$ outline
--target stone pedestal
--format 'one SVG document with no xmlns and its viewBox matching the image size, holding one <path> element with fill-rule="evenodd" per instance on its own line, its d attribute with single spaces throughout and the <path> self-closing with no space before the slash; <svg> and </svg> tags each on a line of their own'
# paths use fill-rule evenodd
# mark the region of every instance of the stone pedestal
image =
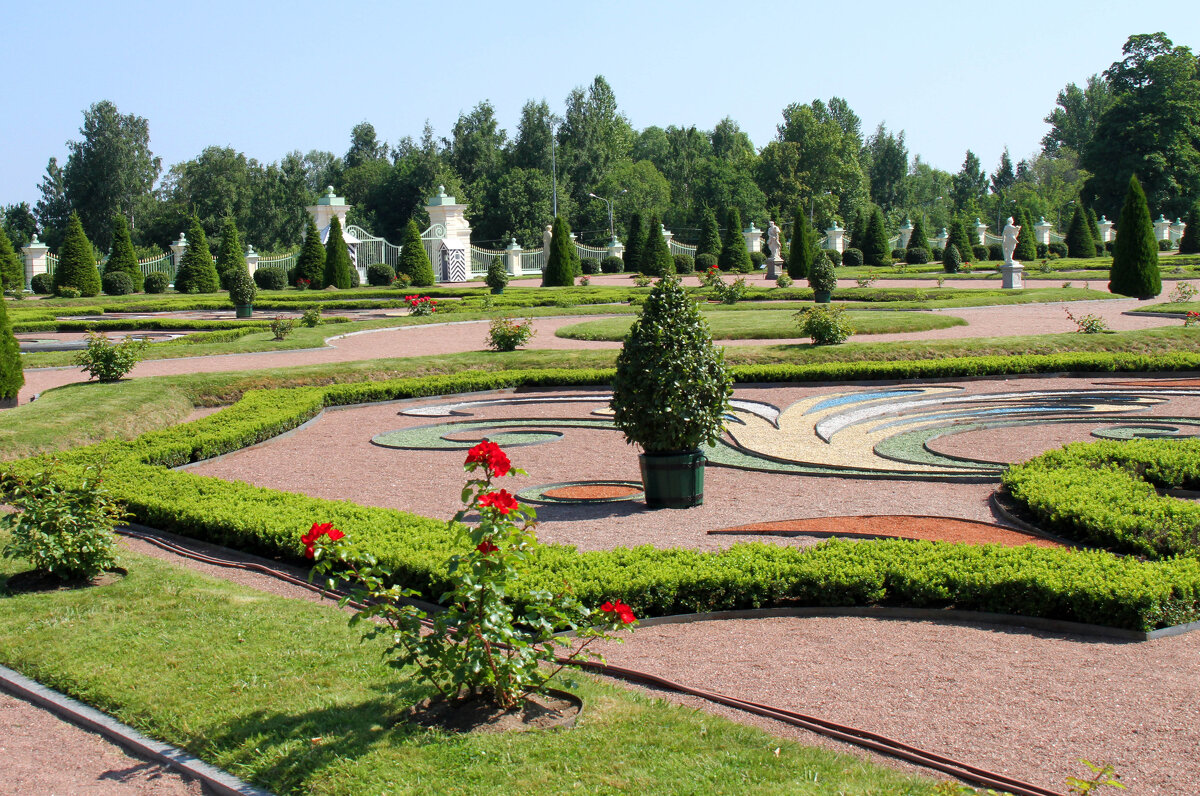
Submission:
<svg viewBox="0 0 1200 796">
<path fill-rule="evenodd" d="M 623 258 L 624 246 L 615 235 L 614 235 L 608 243 L 606 247 L 606 257 L 612 257 Z"/>
<path fill-rule="evenodd" d="M 1153 222 L 1156 240 L 1170 240 L 1170 234 L 1171 222 L 1167 220 L 1161 213 L 1159 218 Z"/>
<path fill-rule="evenodd" d="M 35 234 L 29 244 L 21 249 L 24 255 L 24 280 L 26 289 L 31 289 L 31 281 L 34 275 L 48 273 L 47 258 L 49 247 L 42 243 Z"/>
<path fill-rule="evenodd" d="M 245 259 L 248 271 L 251 276 L 253 276 L 257 269 L 260 256 L 253 248 L 252 245 L 248 245 L 245 255 Z"/>
<path fill-rule="evenodd" d="M 742 233 L 748 252 L 760 251 L 760 243 L 762 235 L 762 231 L 757 229 L 752 221 L 750 226 L 741 232 Z"/>
<path fill-rule="evenodd" d="M 898 248 L 907 249 L 912 233 L 913 226 L 906 217 L 899 229 L 899 244 Z"/>
<path fill-rule="evenodd" d="M 470 226 L 464 215 L 467 205 L 456 203 L 455 197 L 446 195 L 444 186 L 439 186 L 439 194 L 431 198 L 426 206 L 430 221 L 430 234 L 441 243 L 433 248 L 439 259 L 434 265 L 440 281 L 461 282 L 469 279 Z"/>
<path fill-rule="evenodd" d="M 1171 226 L 1170 233 L 1170 239 L 1175 246 L 1177 246 L 1185 231 L 1187 225 L 1178 217 Z"/>
<path fill-rule="evenodd" d="M 1114 223 L 1108 220 L 1102 215 L 1098 223 L 1099 230 L 1102 243 L 1107 243 L 1114 240 L 1114 233 L 1113 231 Z"/>
<path fill-rule="evenodd" d="M 840 254 L 844 251 L 845 245 L 845 230 L 839 227 L 836 220 L 832 227 L 826 229 L 826 240 L 824 248 L 836 251 Z"/>
<path fill-rule="evenodd" d="M 1000 268 L 1002 275 L 1002 289 L 1023 289 L 1023 266 L 1020 262 L 1014 261 L 1006 261 Z"/>
<path fill-rule="evenodd" d="M 325 195 L 319 198 L 316 205 L 305 208 L 314 219 L 322 241 L 327 240 L 327 230 L 333 217 L 337 216 L 344 232 L 346 228 L 346 216 L 351 206 L 347 205 L 344 198 L 335 195 L 332 186 L 329 186 Z"/>
<path fill-rule="evenodd" d="M 188 247 L 188 242 L 184 233 L 181 233 L 179 239 L 170 245 L 171 256 L 174 273 L 178 273 L 181 265 L 182 258 Z"/>
<path fill-rule="evenodd" d="M 975 218 L 975 229 L 977 240 L 977 244 L 985 246 L 987 245 L 986 237 L 987 229 L 987 225 L 982 222 L 979 218 Z"/>
<path fill-rule="evenodd" d="M 1040 217 L 1039 222 L 1034 225 L 1036 237 L 1036 243 L 1044 245 L 1049 245 L 1050 241 L 1050 235 L 1053 225 L 1046 221 L 1044 217 Z"/>
<path fill-rule="evenodd" d="M 949 236 L 946 228 L 942 228 L 936 238 L 935 237 L 937 247 L 944 250 L 947 246 Z M 965 261 L 969 258 L 969 253 L 960 253 Z"/>
<path fill-rule="evenodd" d="M 766 266 L 766 271 L 765 278 L 769 281 L 773 281 L 777 279 L 782 270 L 783 262 L 780 258 L 768 257 L 765 262 Z"/>
<path fill-rule="evenodd" d="M 522 249 L 513 237 L 505 250 L 505 261 L 507 273 L 511 276 L 519 276 L 522 274 L 521 265 L 521 257 Z"/>
</svg>

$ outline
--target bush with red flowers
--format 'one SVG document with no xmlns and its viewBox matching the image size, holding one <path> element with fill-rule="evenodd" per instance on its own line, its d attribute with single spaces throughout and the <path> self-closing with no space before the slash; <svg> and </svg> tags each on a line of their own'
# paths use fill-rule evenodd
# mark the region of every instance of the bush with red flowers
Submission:
<svg viewBox="0 0 1200 796">
<path fill-rule="evenodd" d="M 331 589 L 347 579 L 354 588 L 340 603 L 360 606 L 350 623 L 367 622 L 366 638 L 383 636 L 391 640 L 387 652 L 391 666 L 410 667 L 445 700 L 485 696 L 506 710 L 519 707 L 532 693 L 542 691 L 566 664 L 598 656 L 588 646 L 636 623 L 631 607 L 618 600 L 606 602 L 598 610 L 586 608 L 570 593 L 532 592 L 522 613 L 517 611 L 510 595 L 519 591 L 520 567 L 535 544 L 536 511 L 518 502 L 507 490 L 494 488 L 493 479 L 522 473 L 496 444 L 485 440 L 469 450 L 463 468 L 472 475 L 463 491 L 464 508 L 453 517 L 464 552 L 451 556 L 448 562 L 449 589 L 440 599 L 447 609 L 432 618 L 408 601 L 419 593 L 394 584 L 392 573 L 381 567 L 373 556 L 360 554 L 349 545 L 345 534 L 328 523 L 316 523 L 301 538 L 308 556 L 316 561 L 311 577 L 324 574 Z M 471 514 L 479 517 L 474 525 L 463 522 Z M 574 639 L 554 635 L 563 631 L 573 632 Z"/>
<path fill-rule="evenodd" d="M 413 295 L 409 295 L 404 297 L 409 306 L 411 316 L 429 316 L 434 314 L 437 310 L 437 301 L 429 296 Z"/>
</svg>

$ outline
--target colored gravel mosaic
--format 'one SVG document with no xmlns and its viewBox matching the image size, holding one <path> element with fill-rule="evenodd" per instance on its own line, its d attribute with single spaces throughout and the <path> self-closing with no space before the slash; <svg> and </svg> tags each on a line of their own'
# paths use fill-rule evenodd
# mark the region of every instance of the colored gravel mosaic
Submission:
<svg viewBox="0 0 1200 796">
<path fill-rule="evenodd" d="M 518 493 L 518 499 L 537 504 L 556 504 L 603 503 L 640 500 L 643 496 L 643 486 L 637 482 L 615 481 L 576 481 L 544 485 L 525 489 Z"/>
</svg>

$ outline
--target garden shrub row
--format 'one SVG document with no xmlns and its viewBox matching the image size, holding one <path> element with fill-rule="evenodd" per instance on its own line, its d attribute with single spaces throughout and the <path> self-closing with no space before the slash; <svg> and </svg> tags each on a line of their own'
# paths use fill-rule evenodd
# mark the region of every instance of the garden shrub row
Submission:
<svg viewBox="0 0 1200 796">
<path fill-rule="evenodd" d="M 1157 494 L 1156 489 L 1200 489 L 1200 439 L 1112 441 L 1072 444 L 1012 467 L 1004 474 L 1002 483 L 1016 502 L 1034 516 L 1042 527 L 1082 543 L 1153 558 L 1187 555 L 1200 557 L 1200 504 Z"/>
<path fill-rule="evenodd" d="M 1200 560 L 1191 557 L 1145 562 L 1100 551 L 1074 552 L 1031 547 L 1007 548 L 882 541 L 826 544 L 806 551 L 758 543 L 740 544 L 719 553 L 642 547 L 582 553 L 564 545 L 539 545 L 530 557 L 528 588 L 559 589 L 564 581 L 587 603 L 620 596 L 644 615 L 788 605 L 893 605 L 960 608 L 1086 622 L 1144 631 L 1200 616 Z M 132 441 L 111 441 L 57 455 L 66 478 L 93 462 L 106 461 L 107 484 L 139 523 L 268 555 L 299 558 L 299 534 L 315 521 L 331 521 L 394 570 L 399 579 L 431 598 L 443 592 L 445 559 L 453 551 L 454 537 L 444 522 L 403 512 L 297 495 L 166 469 L 237 450 L 294 428 L 330 406 L 520 386 L 605 386 L 612 377 L 612 369 L 571 370 L 551 369 L 458 374 L 411 379 L 249 392 L 236 405 L 192 423 L 146 434 Z M 839 378 L 843 364 L 735 369 L 740 381 Z M 1110 370 L 1127 363 L 1140 369 L 1164 369 L 1170 358 L 1107 356 Z M 27 474 L 46 465 L 45 458 L 7 464 L 0 477 Z M 899 363 L 853 363 L 857 378 L 876 369 L 887 379 Z M 978 374 L 1006 358 L 982 357 L 960 367 Z M 1019 358 L 1027 369 L 1038 360 L 1054 360 L 1043 369 L 1061 369 L 1068 356 Z M 953 369 L 955 361 L 906 363 L 917 368 Z M 1075 363 L 1096 363 L 1104 356 L 1074 355 Z M 1191 367 L 1200 366 L 1200 356 L 1192 355 Z"/>
</svg>

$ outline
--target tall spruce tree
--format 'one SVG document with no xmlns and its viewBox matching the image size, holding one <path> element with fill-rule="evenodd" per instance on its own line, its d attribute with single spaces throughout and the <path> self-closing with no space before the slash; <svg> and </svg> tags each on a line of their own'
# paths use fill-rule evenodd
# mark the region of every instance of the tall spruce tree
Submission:
<svg viewBox="0 0 1200 796">
<path fill-rule="evenodd" d="M 326 252 L 324 281 L 327 287 L 334 286 L 340 289 L 349 289 L 358 283 L 353 273 L 348 250 L 345 242 L 339 217 L 334 215 L 331 220 L 325 247 Z"/>
<path fill-rule="evenodd" d="M 646 233 L 640 213 L 634 212 L 630 217 L 625 248 L 623 254 L 626 271 L 635 272 L 641 267 L 641 253 L 646 237 Z"/>
<path fill-rule="evenodd" d="M 709 254 L 719 259 L 722 249 L 722 243 L 720 233 L 720 227 L 715 212 L 711 209 L 706 208 L 702 215 L 700 235 L 697 246 L 696 256 L 703 254 Z"/>
<path fill-rule="evenodd" d="M 928 238 L 922 221 L 919 217 L 913 224 L 911 233 L 906 249 L 920 248 L 930 252 Z"/>
<path fill-rule="evenodd" d="M 216 265 L 218 272 L 220 284 L 223 289 L 229 289 L 234 276 L 244 271 L 248 271 L 244 253 L 241 245 L 236 223 L 232 215 L 227 214 L 222 221 L 221 239 L 218 250 Z"/>
<path fill-rule="evenodd" d="M 220 280 L 202 227 L 197 217 L 193 214 L 187 234 L 187 247 L 182 257 L 175 279 L 175 291 L 182 293 L 214 293 L 220 291 Z"/>
<path fill-rule="evenodd" d="M 307 220 L 305 239 L 295 267 L 295 280 L 308 279 L 310 288 L 317 289 L 324 287 L 325 250 L 320 241 L 320 234 L 314 219 L 310 215 Z"/>
<path fill-rule="evenodd" d="M 656 277 L 662 277 L 674 273 L 674 261 L 665 238 L 661 230 L 661 224 L 657 216 L 651 216 L 646 240 L 641 253 L 642 260 L 640 270 L 644 274 Z"/>
<path fill-rule="evenodd" d="M 1140 298 L 1148 298 L 1159 295 L 1162 289 L 1158 260 L 1158 247 L 1145 195 L 1135 174 L 1130 177 L 1129 186 L 1123 207 L 1118 220 L 1110 277 L 1109 290 L 1114 293 Z"/>
<path fill-rule="evenodd" d="M 1014 251 L 1014 258 L 1019 262 L 1029 262 L 1037 259 L 1036 238 L 1035 231 L 1029 210 L 1020 206 L 1016 211 L 1017 219 L 1013 222 L 1021 226 L 1016 249 Z"/>
<path fill-rule="evenodd" d="M 1179 254 L 1186 254 L 1200 253 L 1200 200 L 1193 203 L 1185 219 L 1185 230 L 1179 242 Z"/>
<path fill-rule="evenodd" d="M 1095 256 L 1095 245 L 1085 211 L 1077 202 L 1066 236 L 1066 244 L 1070 258 L 1091 258 Z"/>
<path fill-rule="evenodd" d="M 556 216 L 552 226 L 552 237 L 543 272 L 542 286 L 572 286 L 580 269 L 577 250 L 571 235 L 569 224 L 562 216 Z"/>
<path fill-rule="evenodd" d="M 976 240 L 972 238 L 969 232 L 967 223 L 960 216 L 952 219 L 948 229 L 947 248 L 953 244 L 959 252 L 960 262 L 970 261 L 974 259 L 973 250 Z"/>
<path fill-rule="evenodd" d="M 848 231 L 848 247 L 857 249 L 861 252 L 868 220 L 861 208 L 855 210 L 853 223 L 851 227 Z"/>
<path fill-rule="evenodd" d="M 727 213 L 721 253 L 718 260 L 719 270 L 732 272 L 749 273 L 752 267 L 752 263 L 742 234 L 740 213 L 737 207 L 732 207 Z"/>
<path fill-rule="evenodd" d="M 402 248 L 397 263 L 397 274 L 407 274 L 412 280 L 411 284 L 416 287 L 423 287 L 432 286 L 435 280 L 433 268 L 420 236 L 420 229 L 415 220 L 410 218 L 402 236 L 401 244 Z"/>
<path fill-rule="evenodd" d="M 104 273 L 124 272 L 129 276 L 134 288 L 134 292 L 141 292 L 143 288 L 144 276 L 138 263 L 132 244 L 128 227 L 123 215 L 119 213 L 113 215 L 112 230 L 112 250 L 105 266 Z"/>
<path fill-rule="evenodd" d="M 883 215 L 879 207 L 874 207 L 871 213 L 862 238 L 862 248 L 864 264 L 876 267 L 882 267 L 890 260 L 890 254 Z"/>
<path fill-rule="evenodd" d="M 24 290 L 24 268 L 20 257 L 18 257 L 10 240 L 4 228 L 0 225 L 0 292 Z"/>
<path fill-rule="evenodd" d="M 786 269 L 789 277 L 795 280 L 806 279 L 811 272 L 814 260 L 817 254 L 816 234 L 802 208 L 797 207 L 794 217 L 793 230 L 793 236 L 786 263 Z"/>
<path fill-rule="evenodd" d="M 24 384 L 24 379 L 19 347 L 11 328 L 4 300 L 0 297 L 0 407 L 5 404 L 14 405 L 20 389 Z M 7 242 L 7 235 L 0 228 L 0 238 Z"/>
<path fill-rule="evenodd" d="M 1094 246 L 1096 246 L 1097 256 L 1101 256 L 1103 252 L 1102 239 L 1097 216 L 1093 208 L 1089 206 L 1084 208 L 1087 216 L 1089 230 L 1092 236 Z"/>
<path fill-rule="evenodd" d="M 100 275 L 95 263 L 93 246 L 86 236 L 78 215 L 73 212 L 68 220 L 67 229 L 60 248 L 58 262 L 54 275 L 54 284 L 56 291 L 63 287 L 73 287 L 79 290 L 82 297 L 92 297 L 99 294 L 101 285 Z"/>
</svg>

